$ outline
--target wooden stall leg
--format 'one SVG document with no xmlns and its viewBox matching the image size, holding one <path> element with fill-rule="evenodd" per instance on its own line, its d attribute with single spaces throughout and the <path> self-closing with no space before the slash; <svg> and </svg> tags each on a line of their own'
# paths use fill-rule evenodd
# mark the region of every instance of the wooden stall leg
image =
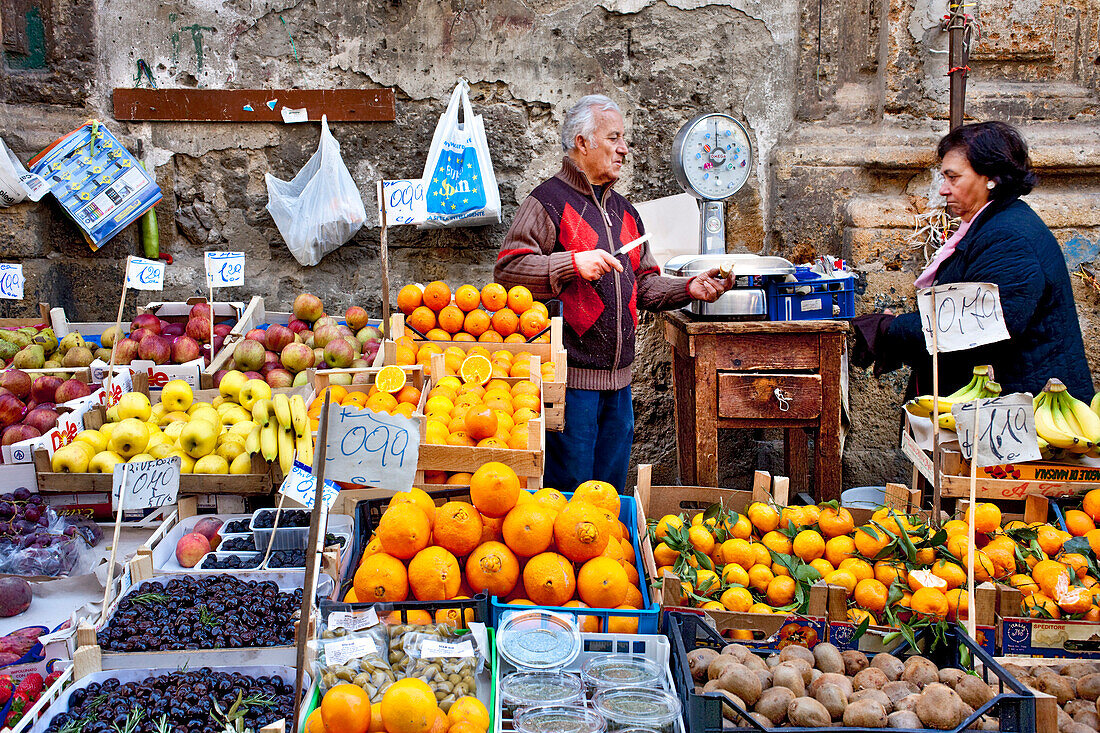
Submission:
<svg viewBox="0 0 1100 733">
<path fill-rule="evenodd" d="M 694 369 L 693 360 L 674 347 L 672 353 L 676 436 L 678 451 L 678 474 L 682 485 L 697 485 L 696 476 L 696 429 Z"/>
<path fill-rule="evenodd" d="M 809 489 L 809 479 L 808 436 L 804 428 L 788 428 L 783 430 L 784 438 L 784 463 L 786 475 L 790 478 L 791 488 L 795 494 L 801 493 Z"/>
</svg>

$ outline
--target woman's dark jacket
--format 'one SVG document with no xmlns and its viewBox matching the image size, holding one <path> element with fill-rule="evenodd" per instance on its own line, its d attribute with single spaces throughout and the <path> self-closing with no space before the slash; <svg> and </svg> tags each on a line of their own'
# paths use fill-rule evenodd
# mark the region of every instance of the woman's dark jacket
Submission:
<svg viewBox="0 0 1100 733">
<path fill-rule="evenodd" d="M 940 354 L 940 395 L 950 393 L 970 381 L 973 366 L 989 363 L 1005 394 L 1021 391 L 1037 394 L 1051 376 L 1063 381 L 1073 396 L 1088 403 L 1095 392 L 1086 359 L 1069 275 L 1062 250 L 1047 226 L 1028 205 L 1016 197 L 989 205 L 972 224 L 953 254 L 939 266 L 935 283 L 988 282 L 997 284 L 1010 340 L 965 351 Z M 916 394 L 931 394 L 931 358 L 926 349 L 919 313 L 909 313 L 895 317 L 874 344 L 875 359 L 880 364 L 896 359 L 914 366 Z"/>
</svg>

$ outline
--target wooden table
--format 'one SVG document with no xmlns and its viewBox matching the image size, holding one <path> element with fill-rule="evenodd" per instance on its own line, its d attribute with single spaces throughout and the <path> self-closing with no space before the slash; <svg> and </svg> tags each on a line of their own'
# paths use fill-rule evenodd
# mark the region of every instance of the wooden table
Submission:
<svg viewBox="0 0 1100 733">
<path fill-rule="evenodd" d="M 675 404 L 680 482 L 685 485 L 718 485 L 718 428 L 784 428 L 786 469 L 794 490 L 807 490 L 808 446 L 806 430 L 815 431 L 814 482 L 818 501 L 839 500 L 841 485 L 840 437 L 840 375 L 842 351 L 848 326 L 847 321 L 718 321 L 699 318 L 680 310 L 664 313 L 666 340 L 672 345 Z"/>
</svg>

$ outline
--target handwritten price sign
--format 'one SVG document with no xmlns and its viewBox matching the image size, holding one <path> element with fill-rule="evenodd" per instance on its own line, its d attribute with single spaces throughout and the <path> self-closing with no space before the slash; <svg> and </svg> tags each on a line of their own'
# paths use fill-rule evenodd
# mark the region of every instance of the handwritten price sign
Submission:
<svg viewBox="0 0 1100 733">
<path fill-rule="evenodd" d="M 122 502 L 124 509 L 135 509 L 154 508 L 176 503 L 179 488 L 181 460 L 177 456 L 145 462 L 115 465 L 113 470 L 112 493 L 112 507 L 118 507 L 124 482 L 126 494 Z"/>
<path fill-rule="evenodd" d="M 126 287 L 139 290 L 162 290 L 164 285 L 165 263 L 132 256 L 127 258 L 126 281 Z"/>
<path fill-rule="evenodd" d="M 965 350 L 1009 339 L 1000 301 L 998 285 L 989 283 L 956 283 L 919 290 L 917 298 L 928 352 L 933 353 L 933 322 L 938 332 L 938 348 L 940 352 Z M 935 313 L 933 313 L 933 289 L 935 293 Z"/>
<path fill-rule="evenodd" d="M 244 274 L 245 256 L 243 252 L 206 252 L 204 257 L 207 282 L 208 287 L 234 287 L 244 285 Z"/>
<path fill-rule="evenodd" d="M 0 298 L 20 300 L 24 298 L 24 288 L 25 280 L 21 264 L 0 263 Z"/>
<path fill-rule="evenodd" d="M 382 185 L 382 194 L 385 207 L 387 225 L 417 224 L 425 223 L 427 216 L 424 180 L 418 179 L 413 180 L 383 180 Z"/>
<path fill-rule="evenodd" d="M 291 471 L 285 478 L 279 490 L 281 494 L 299 503 L 307 508 L 312 509 L 316 490 L 316 478 L 312 475 L 310 467 L 296 461 Z M 339 487 L 333 482 L 326 480 L 324 484 L 322 503 L 325 513 L 329 512 L 339 493 Z"/>
<path fill-rule="evenodd" d="M 1034 421 L 1033 397 L 1028 393 L 1015 393 L 1003 396 L 954 405 L 952 411 L 956 421 L 960 448 L 965 458 L 970 459 L 977 444 L 977 467 L 1041 460 Z M 981 407 L 978 413 L 977 438 L 974 432 L 974 412 L 979 402 Z"/>
<path fill-rule="evenodd" d="M 335 480 L 396 491 L 406 491 L 413 485 L 418 458 L 420 436 L 418 422 L 398 414 L 394 416 L 348 406 L 333 405 L 330 420 L 326 451 L 326 473 Z"/>
</svg>

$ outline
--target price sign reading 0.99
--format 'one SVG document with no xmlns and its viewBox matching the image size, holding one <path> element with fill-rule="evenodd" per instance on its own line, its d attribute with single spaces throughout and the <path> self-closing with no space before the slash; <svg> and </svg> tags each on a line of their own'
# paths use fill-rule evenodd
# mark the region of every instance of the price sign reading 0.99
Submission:
<svg viewBox="0 0 1100 733">
<path fill-rule="evenodd" d="M 407 491 L 413 484 L 418 459 L 420 435 L 418 422 L 400 415 L 390 415 L 347 406 L 332 405 L 330 415 L 330 421 L 326 446 L 326 462 L 325 475 L 333 480 L 398 491 Z"/>
</svg>

